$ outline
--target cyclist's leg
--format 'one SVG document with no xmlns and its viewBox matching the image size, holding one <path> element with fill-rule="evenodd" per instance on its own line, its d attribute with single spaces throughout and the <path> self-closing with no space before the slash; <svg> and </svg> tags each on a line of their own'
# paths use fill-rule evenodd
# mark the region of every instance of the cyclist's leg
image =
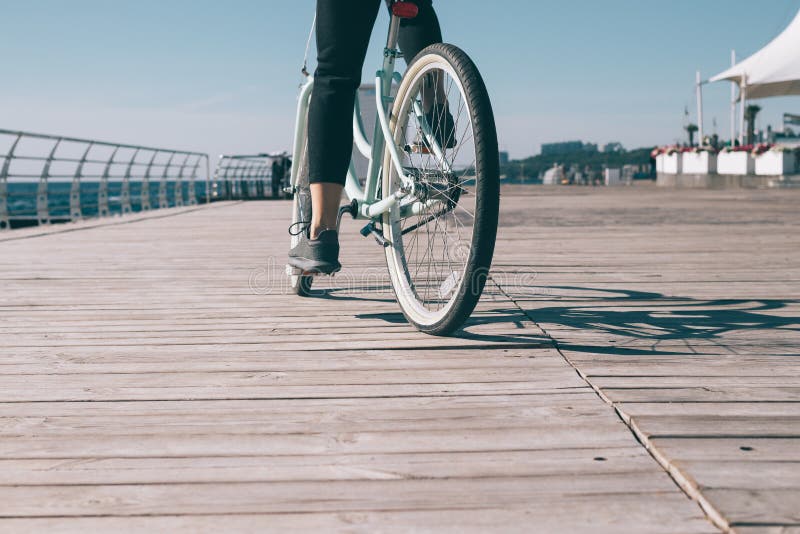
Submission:
<svg viewBox="0 0 800 534">
<path fill-rule="evenodd" d="M 410 19 L 403 19 L 401 22 L 401 29 L 399 35 L 399 46 L 408 64 L 413 58 L 423 49 L 429 45 L 442 42 L 442 34 L 438 18 L 432 4 L 432 0 L 413 0 L 419 9 L 417 17 Z"/>
<path fill-rule="evenodd" d="M 442 42 L 442 34 L 438 18 L 432 4 L 432 0 L 414 0 L 420 10 L 416 18 L 402 20 L 399 36 L 399 45 L 407 63 L 410 63 L 419 52 L 429 45 Z M 434 76 L 423 88 L 421 94 L 422 106 L 439 144 L 442 148 L 452 148 L 455 144 L 453 119 L 448 107 L 443 86 L 443 76 Z"/>
<path fill-rule="evenodd" d="M 340 0 L 317 0 L 317 38 L 318 62 L 310 105 L 308 124 L 309 148 L 309 178 L 312 196 L 312 222 L 310 231 L 312 239 L 321 230 L 335 227 L 340 198 L 351 156 L 353 143 L 352 120 L 356 92 L 360 84 L 362 68 L 372 30 L 380 4 L 380 0 L 350 0 L 345 3 Z"/>
</svg>

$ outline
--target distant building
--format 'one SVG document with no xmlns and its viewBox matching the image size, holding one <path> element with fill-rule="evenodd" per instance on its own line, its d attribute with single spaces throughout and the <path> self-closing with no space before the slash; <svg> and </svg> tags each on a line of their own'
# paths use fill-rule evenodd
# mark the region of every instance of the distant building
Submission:
<svg viewBox="0 0 800 534">
<path fill-rule="evenodd" d="M 563 165 L 554 164 L 552 168 L 545 171 L 542 181 L 543 185 L 560 185 L 566 181 Z"/>
<path fill-rule="evenodd" d="M 506 151 L 500 151 L 499 154 L 499 160 L 501 165 L 505 165 L 509 163 L 509 153 Z"/>
<path fill-rule="evenodd" d="M 552 155 L 558 155 L 569 154 L 583 151 L 586 152 L 597 152 L 597 144 L 585 143 L 581 141 L 566 141 L 568 142 L 544 143 L 541 146 L 541 155 L 545 156 Z"/>
<path fill-rule="evenodd" d="M 607 153 L 616 152 L 623 152 L 624 148 L 622 144 L 618 142 L 610 142 L 603 146 L 603 152 Z"/>
</svg>

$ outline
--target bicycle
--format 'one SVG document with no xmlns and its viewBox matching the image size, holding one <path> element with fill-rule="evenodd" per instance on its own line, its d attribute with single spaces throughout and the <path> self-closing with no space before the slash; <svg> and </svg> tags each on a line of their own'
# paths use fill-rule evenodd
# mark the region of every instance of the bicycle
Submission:
<svg viewBox="0 0 800 534">
<path fill-rule="evenodd" d="M 494 116 L 486 87 L 474 62 L 459 48 L 450 44 L 434 44 L 419 52 L 402 75 L 395 71 L 395 59 L 401 57 L 397 45 L 401 18 L 415 15 L 416 6 L 408 2 L 394 2 L 381 69 L 375 75 L 377 117 L 371 144 L 367 139 L 357 99 L 354 117 L 354 145 L 369 161 L 366 179 L 362 187 L 351 160 L 345 187 L 349 203 L 340 208 L 339 221 L 344 214 L 367 221 L 360 234 L 373 237 L 383 247 L 395 296 L 406 319 L 422 332 L 444 336 L 461 327 L 474 310 L 487 280 L 495 246 L 499 207 L 499 158 Z M 307 112 L 314 79 L 303 69 L 308 81 L 301 87 L 296 118 L 290 192 L 293 196 L 292 226 L 310 220 L 311 206 L 308 178 Z M 314 277 L 287 266 L 293 292 L 302 296 L 309 296 Z M 290 246 L 295 246 L 300 236 L 294 235 Z"/>
</svg>

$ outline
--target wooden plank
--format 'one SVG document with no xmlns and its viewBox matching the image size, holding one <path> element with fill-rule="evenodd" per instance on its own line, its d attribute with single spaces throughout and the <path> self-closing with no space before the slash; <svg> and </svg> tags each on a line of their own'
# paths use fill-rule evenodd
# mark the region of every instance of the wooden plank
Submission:
<svg viewBox="0 0 800 534">
<path fill-rule="evenodd" d="M 618 494 L 611 500 L 595 495 L 538 495 L 535 502 L 520 506 L 496 506 L 491 503 L 484 503 L 471 509 L 452 507 L 435 510 L 362 511 L 330 513 L 206 515 L 102 517 L 85 518 L 77 517 L 46 519 L 0 519 L 0 528 L 15 532 L 41 531 L 54 534 L 121 531 L 146 534 L 161 532 L 215 534 L 222 531 L 245 532 L 261 532 L 270 531 L 293 532 L 331 531 L 404 533 L 411 530 L 450 533 L 483 533 L 487 532 L 528 533 L 533 525 L 543 531 L 573 533 L 589 531 L 599 533 L 635 532 L 644 524 L 648 524 L 648 531 L 657 534 L 696 534 L 717 532 L 696 508 L 676 516 L 675 509 L 686 510 L 684 497 L 675 493 L 658 494 L 657 502 L 632 494 Z M 604 517 L 604 522 L 598 522 L 598 517 Z"/>
<path fill-rule="evenodd" d="M 608 409 L 597 401 L 590 392 L 559 396 L 549 395 L 437 398 L 323 399 L 266 400 L 122 403 L 115 402 L 93 403 L 91 411 L 77 403 L 38 403 L 31 405 L 10 404 L 0 405 L 0 425 L 10 436 L 103 435 L 107 436 L 130 435 L 210 434 L 215 430 L 222 434 L 298 433 L 311 428 L 317 433 L 400 431 L 484 428 L 508 429 L 528 425 L 531 419 L 539 419 L 541 427 L 551 431 L 575 429 L 609 415 Z M 609 416 L 608 424 L 621 424 Z"/>
<path fill-rule="evenodd" d="M 745 524 L 784 525 L 795 526 L 800 525 L 800 508 L 798 504 L 800 500 L 800 489 L 749 489 L 707 489 L 703 491 L 712 502 L 716 503 L 721 508 L 727 510 L 728 519 L 734 526 L 740 523 Z"/>
<path fill-rule="evenodd" d="M 249 433 L 227 434 L 218 429 L 206 434 L 174 434 L 166 436 L 140 434 L 120 435 L 72 435 L 67 439 L 63 436 L 42 436 L 28 435 L 0 442 L 0 454 L 6 457 L 32 459 L 37 458 L 72 457 L 87 458 L 108 457 L 162 456 L 179 457 L 224 454 L 232 456 L 249 455 L 384 453 L 550 449 L 562 446 L 572 448 L 584 446 L 594 448 L 630 446 L 631 437 L 620 423 L 608 423 L 590 431 L 578 430 L 571 426 L 548 428 L 546 433 L 539 429 L 526 427 L 446 428 L 441 430 L 387 431 L 344 431 L 336 433 L 316 432 L 311 428 L 302 433 L 269 433 L 269 429 L 252 429 Z M 660 480 L 663 474 L 654 469 L 651 473 Z"/>
<path fill-rule="evenodd" d="M 693 461 L 682 461 L 678 458 L 674 463 L 684 470 L 690 472 L 695 479 L 702 481 L 703 488 L 740 488 L 750 490 L 765 490 L 800 489 L 800 461 L 757 461 L 749 460 L 715 461 L 711 460 Z"/>
<path fill-rule="evenodd" d="M 626 488 L 626 493 L 638 493 L 655 503 L 662 494 L 675 492 L 673 484 L 664 477 L 643 477 L 639 474 L 626 475 L 598 474 L 589 476 L 556 476 L 465 479 L 433 479 L 390 481 L 386 480 L 282 482 L 278 484 L 257 482 L 239 482 L 192 484 L 107 485 L 103 486 L 23 486 L 3 487 L 0 502 L 0 517 L 35 517 L 39 516 L 209 514 L 224 512 L 230 514 L 263 513 L 296 513 L 404 510 L 437 510 L 446 502 L 449 509 L 468 509 L 499 501 L 510 507 L 528 506 L 541 495 L 567 495 L 606 494 L 609 487 Z"/>
<path fill-rule="evenodd" d="M 526 381 L 512 382 L 435 383 L 383 384 L 297 385 L 264 385 L 240 386 L 233 390 L 222 382 L 201 387 L 186 383 L 183 387 L 171 387 L 167 384 L 160 388 L 154 388 L 142 383 L 137 386 L 127 386 L 123 388 L 109 389 L 99 383 L 76 384 L 71 388 L 50 389 L 46 387 L 32 391 L 21 384 L 0 392 L 0 402 L 24 402 L 103 401 L 125 402 L 147 400 L 174 400 L 287 399 L 328 398 L 447 397 L 485 395 L 491 396 L 513 394 L 545 394 L 555 391 L 549 387 L 533 385 Z M 568 386 L 564 388 L 579 391 L 587 391 L 588 387 Z"/>
<path fill-rule="evenodd" d="M 800 403 L 792 402 L 749 402 L 743 401 L 738 402 L 664 403 L 625 403 L 625 413 L 631 417 L 658 416 L 684 416 L 689 418 L 709 416 L 728 417 L 755 417 L 762 416 L 767 418 L 788 416 L 793 417 L 800 413 Z"/>
<path fill-rule="evenodd" d="M 21 459 L 0 460 L 0 486 L 15 485 L 76 485 L 193 483 L 238 481 L 255 482 L 353 480 L 396 480 L 430 478 L 473 478 L 513 476 L 525 477 L 639 473 L 645 476 L 652 471 L 652 459 L 643 450 L 630 447 L 582 448 L 570 449 L 558 447 L 554 449 L 542 449 L 459 452 L 370 454 L 239 456 L 65 458 L 25 460 Z"/>
<path fill-rule="evenodd" d="M 740 436 L 742 437 L 674 438 L 656 438 L 652 440 L 662 453 L 672 458 L 678 458 L 682 461 L 703 461 L 705 460 L 754 462 L 769 461 L 800 462 L 800 441 L 793 438 L 761 438 L 757 436 Z"/>
<path fill-rule="evenodd" d="M 601 388 L 615 389 L 628 388 L 638 389 L 651 388 L 680 388 L 703 387 L 713 388 L 744 387 L 762 388 L 772 386 L 777 388 L 786 387 L 800 387 L 800 375 L 796 376 L 792 373 L 788 375 L 768 376 L 749 376 L 743 373 L 745 376 L 707 376 L 702 374 L 691 376 L 644 376 L 638 375 L 616 376 L 592 376 L 592 382 Z"/>
<path fill-rule="evenodd" d="M 647 429 L 648 434 L 652 437 L 685 437 L 700 436 L 705 437 L 718 436 L 722 437 L 753 436 L 761 438 L 770 437 L 793 437 L 798 438 L 798 446 L 800 446 L 800 415 L 796 415 L 800 409 L 797 405 L 794 415 L 770 416 L 763 414 L 756 414 L 748 416 L 725 416 L 713 415 L 697 416 L 675 415 L 641 416 L 633 418 L 636 425 Z"/>
<path fill-rule="evenodd" d="M 608 388 L 603 389 L 603 393 L 614 402 L 642 402 L 646 403 L 661 402 L 681 403 L 708 402 L 800 402 L 800 387 L 789 387 L 749 386 L 743 385 L 741 386 L 709 387 L 698 386 L 694 387 Z"/>
</svg>

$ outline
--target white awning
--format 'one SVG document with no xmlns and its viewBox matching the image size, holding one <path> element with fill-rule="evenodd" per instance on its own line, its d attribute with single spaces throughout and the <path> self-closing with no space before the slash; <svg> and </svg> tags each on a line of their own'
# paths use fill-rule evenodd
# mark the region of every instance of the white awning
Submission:
<svg viewBox="0 0 800 534">
<path fill-rule="evenodd" d="M 794 95 L 800 95 L 800 11 L 786 29 L 762 49 L 741 62 L 721 73 L 711 78 L 712 82 L 724 80 L 735 82 L 741 85 L 744 78 L 748 99 L 753 99 L 777 96 Z"/>
</svg>

